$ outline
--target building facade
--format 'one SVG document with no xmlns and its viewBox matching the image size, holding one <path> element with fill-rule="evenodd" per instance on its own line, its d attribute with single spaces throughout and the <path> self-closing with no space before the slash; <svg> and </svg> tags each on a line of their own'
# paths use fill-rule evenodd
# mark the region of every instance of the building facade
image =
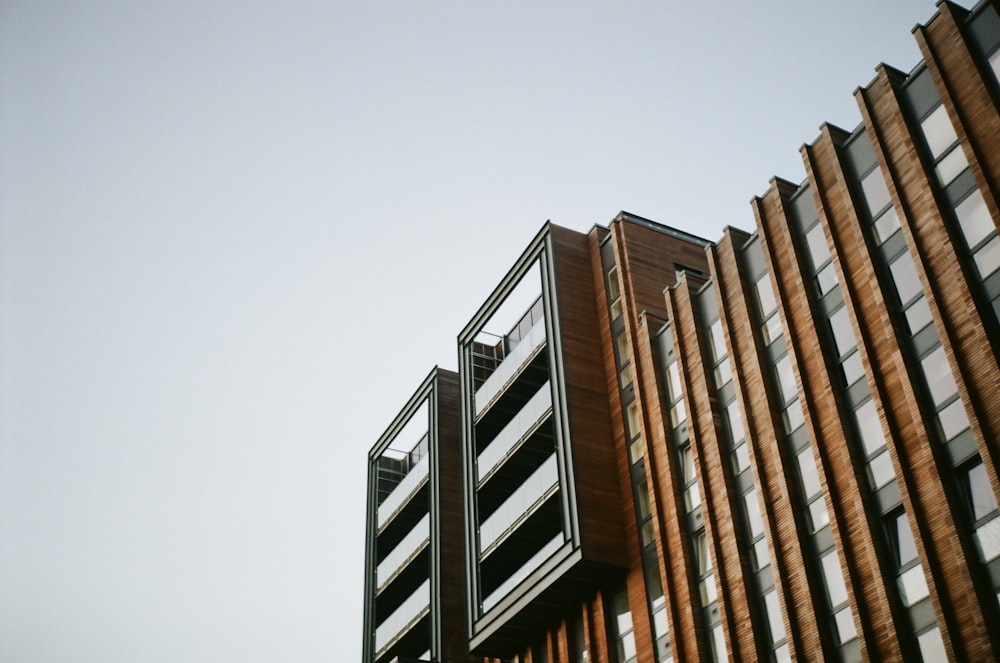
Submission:
<svg viewBox="0 0 1000 663">
<path fill-rule="evenodd" d="M 1000 84 L 1000 14 L 992 1 L 967 10 L 943 1 L 930 21 L 913 29 L 924 60 L 907 74 L 880 64 L 875 80 L 854 92 L 864 121 L 851 132 L 827 125 L 801 151 L 808 177 L 800 185 L 777 179 L 751 205 L 757 229 L 750 233 L 728 226 L 714 243 L 624 212 L 582 234 L 548 223 L 458 337 L 459 373 L 435 371 L 370 453 L 365 612 L 365 663 L 405 660 L 542 663 L 795 660 L 1000 661 Z M 394 441 L 416 415 L 420 436 Z"/>
</svg>

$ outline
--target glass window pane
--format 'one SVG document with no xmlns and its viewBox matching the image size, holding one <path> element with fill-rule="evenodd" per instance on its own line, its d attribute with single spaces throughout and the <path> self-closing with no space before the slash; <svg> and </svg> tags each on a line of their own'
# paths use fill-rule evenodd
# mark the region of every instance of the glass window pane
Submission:
<svg viewBox="0 0 1000 663">
<path fill-rule="evenodd" d="M 712 564 L 707 537 L 704 531 L 699 531 L 694 537 L 696 563 L 699 576 L 704 576 L 712 570 Z"/>
<path fill-rule="evenodd" d="M 851 385 L 864 376 L 864 370 L 859 352 L 855 352 L 842 361 L 842 365 L 843 373 L 845 378 L 846 384 Z"/>
<path fill-rule="evenodd" d="M 752 490 L 744 495 L 744 503 L 749 530 L 752 538 L 755 538 L 763 533 L 764 529 L 759 502 L 755 490 Z"/>
<path fill-rule="evenodd" d="M 904 312 L 911 335 L 915 335 L 925 327 L 932 321 L 931 313 L 926 298 L 920 295 Z"/>
<path fill-rule="evenodd" d="M 754 559 L 753 560 L 753 566 L 755 570 L 760 570 L 765 568 L 770 564 L 770 559 L 768 547 L 768 543 L 766 537 L 763 537 L 753 543 L 752 550 Z"/>
<path fill-rule="evenodd" d="M 818 292 L 821 297 L 825 295 L 837 287 L 838 283 L 836 272 L 832 263 L 830 263 L 817 274 L 816 281 Z"/>
<path fill-rule="evenodd" d="M 815 461 L 811 447 L 807 446 L 804 450 L 800 452 L 796 458 L 802 485 L 803 495 L 806 500 L 816 495 L 821 491 L 821 485 Z"/>
<path fill-rule="evenodd" d="M 879 169 L 877 167 L 861 181 L 862 190 L 869 209 L 870 214 L 874 217 L 885 207 L 890 204 L 890 195 L 885 181 Z"/>
<path fill-rule="evenodd" d="M 849 606 L 839 611 L 834 615 L 835 623 L 840 645 L 849 642 L 855 638 L 857 634 L 853 619 L 853 615 Z"/>
<path fill-rule="evenodd" d="M 783 335 L 783 329 L 780 317 L 778 314 L 774 314 L 764 323 L 763 331 L 764 341 L 765 345 L 769 345 L 774 341 Z"/>
<path fill-rule="evenodd" d="M 747 445 L 744 443 L 735 448 L 732 455 L 735 473 L 739 474 L 749 468 L 750 463 Z"/>
<path fill-rule="evenodd" d="M 883 214 L 876 219 L 874 225 L 875 237 L 879 244 L 883 243 L 897 232 L 900 227 L 899 221 L 894 208 L 889 207 Z"/>
<path fill-rule="evenodd" d="M 942 159 L 938 163 L 935 169 L 940 183 L 943 187 L 949 184 L 968 167 L 968 163 L 960 146 L 956 146 Z"/>
<path fill-rule="evenodd" d="M 766 318 L 776 309 L 776 302 L 770 280 L 768 275 L 764 274 L 755 284 L 755 289 L 762 320 Z"/>
<path fill-rule="evenodd" d="M 926 663 L 931 663 L 939 661 L 947 661 L 948 657 L 938 628 L 935 627 L 930 630 L 923 633 L 917 636 L 919 648 L 922 660 Z"/>
<path fill-rule="evenodd" d="M 964 409 L 961 399 L 956 399 L 937 414 L 940 424 L 944 440 L 947 441 L 952 439 L 965 430 L 969 428 L 969 422 Z"/>
<path fill-rule="evenodd" d="M 806 239 L 809 252 L 814 268 L 818 268 L 825 264 L 831 258 L 821 224 L 817 222 L 806 234 Z"/>
<path fill-rule="evenodd" d="M 980 192 L 978 188 L 954 209 L 964 236 L 970 248 L 974 247 L 996 230 L 995 226 Z"/>
<path fill-rule="evenodd" d="M 716 386 L 720 389 L 732 380 L 732 375 L 729 362 L 727 358 L 724 358 L 714 370 L 714 375 Z"/>
<path fill-rule="evenodd" d="M 836 607 L 846 602 L 848 597 L 841 570 L 837 553 L 833 551 L 821 558 L 821 564 L 827 588 L 829 594 L 831 607 Z"/>
<path fill-rule="evenodd" d="M 950 146 L 957 142 L 957 135 L 942 103 L 928 116 L 920 124 L 931 153 L 935 160 L 941 157 Z"/>
<path fill-rule="evenodd" d="M 727 355 L 727 351 L 723 331 L 721 319 L 714 321 L 710 328 L 710 338 L 713 360 L 717 362 Z"/>
<path fill-rule="evenodd" d="M 737 401 L 734 400 L 729 403 L 725 409 L 727 419 L 733 443 L 737 444 L 744 439 L 744 429 L 742 419 Z"/>
<path fill-rule="evenodd" d="M 670 362 L 667 369 L 669 378 L 668 387 L 669 385 L 669 400 L 674 401 L 681 397 L 681 385 L 677 362 Z"/>
<path fill-rule="evenodd" d="M 778 380 L 779 391 L 782 403 L 786 403 L 797 395 L 793 370 L 789 355 L 786 354 L 779 360 L 775 366 L 776 375 Z"/>
<path fill-rule="evenodd" d="M 776 591 L 772 589 L 763 596 L 771 634 L 771 640 L 772 644 L 777 643 L 785 639 L 785 630 L 782 618 L 782 615 Z"/>
<path fill-rule="evenodd" d="M 883 452 L 869 461 L 869 472 L 873 490 L 878 490 L 887 484 L 895 478 L 894 470 L 887 450 Z"/>
<path fill-rule="evenodd" d="M 981 279 L 985 279 L 1000 267 L 1000 236 L 995 236 L 991 241 L 977 251 L 973 256 Z"/>
<path fill-rule="evenodd" d="M 783 417 L 786 433 L 791 433 L 804 424 L 804 415 L 800 403 L 797 398 L 789 404 L 785 409 L 783 413 Z"/>
<path fill-rule="evenodd" d="M 975 535 L 976 542 L 979 549 L 981 559 L 985 564 L 1000 556 L 1000 516 L 989 521 L 977 528 Z"/>
<path fill-rule="evenodd" d="M 917 296 L 922 293 L 921 285 L 913 262 L 909 254 L 904 251 L 889 267 L 901 304 L 907 304 Z"/>
<path fill-rule="evenodd" d="M 721 624 L 716 626 L 712 630 L 712 647 L 714 659 L 717 663 L 725 663 L 728 659 L 728 654 L 723 629 Z"/>
<path fill-rule="evenodd" d="M 917 558 L 917 552 L 915 543 L 911 529 L 905 512 L 900 512 L 893 517 L 892 523 L 895 547 L 896 551 L 896 561 L 898 566 L 902 567 Z"/>
<path fill-rule="evenodd" d="M 884 448 L 886 443 L 875 406 L 874 400 L 868 400 L 856 409 L 855 414 L 862 442 L 867 456 Z"/>
<path fill-rule="evenodd" d="M 929 591 L 923 570 L 922 565 L 918 564 L 900 575 L 897 580 L 897 584 L 903 604 L 907 607 L 912 606 L 929 595 Z"/>
<path fill-rule="evenodd" d="M 939 406 L 954 396 L 958 390 L 949 365 L 943 347 L 939 346 L 921 360 L 924 376 L 934 404 Z"/>
<path fill-rule="evenodd" d="M 815 500 L 808 505 L 808 513 L 811 530 L 812 533 L 818 532 L 829 524 L 829 517 L 824 500 L 820 498 Z"/>
<path fill-rule="evenodd" d="M 967 475 L 968 486 L 974 520 L 977 521 L 989 515 L 998 509 L 998 504 L 990 483 L 985 467 L 982 463 L 978 462 L 968 470 Z"/>
<path fill-rule="evenodd" d="M 837 357 L 841 357 L 847 354 L 857 346 L 846 307 L 841 307 L 829 317 L 829 322 L 837 352 Z"/>
</svg>

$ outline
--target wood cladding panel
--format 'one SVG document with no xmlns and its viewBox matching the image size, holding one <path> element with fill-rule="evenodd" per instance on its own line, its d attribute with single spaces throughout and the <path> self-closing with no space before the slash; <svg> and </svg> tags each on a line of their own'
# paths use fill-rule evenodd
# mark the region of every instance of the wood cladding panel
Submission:
<svg viewBox="0 0 1000 663">
<path fill-rule="evenodd" d="M 623 543 L 624 530 L 621 513 L 621 495 L 615 463 L 609 412 L 606 376 L 602 363 L 594 360 L 601 348 L 593 276 L 587 236 L 552 225 L 551 234 L 553 264 L 552 269 L 556 292 L 560 334 L 559 340 L 569 428 L 574 480 L 582 549 L 585 560 L 626 568 L 628 564 Z"/>
<path fill-rule="evenodd" d="M 458 374 L 437 368 L 435 405 L 437 412 L 437 430 L 438 446 L 437 453 L 439 510 L 438 514 L 439 540 L 441 625 L 440 644 L 443 660 L 459 662 L 477 660 L 469 655 L 466 638 L 463 518 L 463 475 L 461 445 L 461 418 Z"/>
</svg>

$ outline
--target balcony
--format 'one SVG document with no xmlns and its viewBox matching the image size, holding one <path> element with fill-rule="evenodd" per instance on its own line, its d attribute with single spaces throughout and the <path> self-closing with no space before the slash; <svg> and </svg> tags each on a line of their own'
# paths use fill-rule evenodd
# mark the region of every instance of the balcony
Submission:
<svg viewBox="0 0 1000 663">
<path fill-rule="evenodd" d="M 430 536 L 430 514 L 427 514 L 383 559 L 378 565 L 376 571 L 376 580 L 377 590 L 380 591 L 415 559 L 427 546 Z"/>
<path fill-rule="evenodd" d="M 537 429 L 539 425 L 550 412 L 552 405 L 550 383 L 546 380 L 535 394 L 485 448 L 479 455 L 477 462 L 477 480 L 481 482 L 486 478 L 504 461 L 517 450 L 520 445 Z"/>
<path fill-rule="evenodd" d="M 497 399 L 504 389 L 518 374 L 523 366 L 538 353 L 539 349 L 544 345 L 546 338 L 544 317 L 540 317 L 507 354 L 489 377 L 484 381 L 475 394 L 475 413 L 477 417 L 483 413 L 493 401 Z"/>
<path fill-rule="evenodd" d="M 375 641 L 376 656 L 380 656 L 387 649 L 404 637 L 408 631 L 430 613 L 430 582 L 428 578 L 417 590 L 401 603 L 397 609 L 376 628 Z"/>
<path fill-rule="evenodd" d="M 429 476 L 429 456 L 425 455 L 417 462 L 386 497 L 378 507 L 377 527 L 381 530 L 406 503 L 410 497 L 420 489 Z"/>
<path fill-rule="evenodd" d="M 546 560 L 560 548 L 565 542 L 561 531 L 547 543 L 490 593 L 482 599 L 482 611 L 487 612 L 512 591 Z"/>
<path fill-rule="evenodd" d="M 499 543 L 522 522 L 528 519 L 535 510 L 552 494 L 558 489 L 558 468 L 555 454 L 551 454 L 548 459 L 529 476 L 480 526 L 480 544 L 481 557 L 487 556 L 492 548 Z"/>
</svg>

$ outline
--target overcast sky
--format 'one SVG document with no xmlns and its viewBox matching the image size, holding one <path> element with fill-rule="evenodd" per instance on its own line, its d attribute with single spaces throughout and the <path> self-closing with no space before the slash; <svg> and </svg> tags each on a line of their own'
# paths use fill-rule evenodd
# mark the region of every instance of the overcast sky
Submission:
<svg viewBox="0 0 1000 663">
<path fill-rule="evenodd" d="M 932 0 L 572 2 L 91 1 L 0 0 L 0 659 L 6 663 L 355 661 L 360 658 L 366 453 L 434 364 L 456 368 L 456 336 L 546 219 L 583 232 L 624 209 L 716 241 L 725 225 L 753 228 L 749 199 L 764 192 L 772 175 L 802 180 L 799 146 L 815 139 L 824 120 L 851 129 L 861 120 L 851 92 L 870 81 L 880 60 L 908 71 L 920 56 L 909 29 L 934 14 Z"/>
</svg>

